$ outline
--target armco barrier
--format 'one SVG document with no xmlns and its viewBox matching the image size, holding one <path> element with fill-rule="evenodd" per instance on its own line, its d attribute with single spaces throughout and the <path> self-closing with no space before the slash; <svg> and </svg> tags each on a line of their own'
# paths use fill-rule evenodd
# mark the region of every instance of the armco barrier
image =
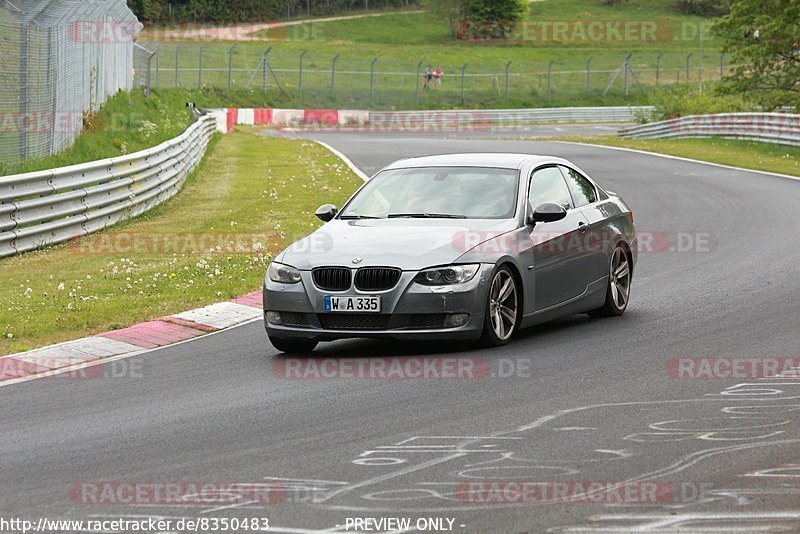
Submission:
<svg viewBox="0 0 800 534">
<path fill-rule="evenodd" d="M 200 162 L 217 123 L 213 117 L 203 116 L 179 136 L 150 149 L 119 157 L 50 170 L 0 177 L 0 258 L 92 233 L 130 217 L 136 216 L 163 202 L 178 192 L 190 172 Z"/>
<path fill-rule="evenodd" d="M 620 136 L 627 138 L 667 138 L 690 137 L 718 137 L 765 142 L 784 145 L 800 146 L 800 115 L 779 113 L 727 113 L 681 117 L 681 118 L 623 129 L 619 132 Z"/>
<path fill-rule="evenodd" d="M 520 124 L 555 123 L 619 123 L 636 121 L 638 115 L 647 114 L 655 109 L 651 106 L 633 107 L 600 107 L 550 108 L 495 110 L 433 110 L 399 111 L 278 109 L 253 109 L 237 108 L 209 110 L 217 118 L 218 130 L 224 132 L 232 130 L 235 125 L 260 125 L 331 128 L 339 126 L 347 128 L 363 127 L 377 131 L 384 129 L 393 131 L 424 128 L 455 129 L 479 125 L 490 126 L 500 126 Z"/>
</svg>

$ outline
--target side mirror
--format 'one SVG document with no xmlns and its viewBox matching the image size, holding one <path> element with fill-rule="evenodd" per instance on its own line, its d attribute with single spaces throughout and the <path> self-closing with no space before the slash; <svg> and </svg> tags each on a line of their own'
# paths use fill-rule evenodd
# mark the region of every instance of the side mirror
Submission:
<svg viewBox="0 0 800 534">
<path fill-rule="evenodd" d="M 317 209 L 315 213 L 316 217 L 325 222 L 332 220 L 338 212 L 337 207 L 331 204 L 324 204 Z"/>
<path fill-rule="evenodd" d="M 543 203 L 537 207 L 529 218 L 529 223 L 543 222 L 544 223 L 557 221 L 566 217 L 567 213 L 563 206 L 553 203 Z"/>
</svg>

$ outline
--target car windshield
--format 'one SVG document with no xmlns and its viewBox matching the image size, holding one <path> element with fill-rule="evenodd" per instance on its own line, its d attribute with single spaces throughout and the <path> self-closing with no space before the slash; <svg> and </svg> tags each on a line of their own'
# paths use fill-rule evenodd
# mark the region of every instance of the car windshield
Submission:
<svg viewBox="0 0 800 534">
<path fill-rule="evenodd" d="M 386 170 L 373 177 L 345 207 L 339 217 L 343 219 L 378 218 L 445 218 L 500 219 L 514 217 L 517 200 L 519 171 L 514 169 L 471 167 L 421 167 L 413 168 Z"/>
</svg>

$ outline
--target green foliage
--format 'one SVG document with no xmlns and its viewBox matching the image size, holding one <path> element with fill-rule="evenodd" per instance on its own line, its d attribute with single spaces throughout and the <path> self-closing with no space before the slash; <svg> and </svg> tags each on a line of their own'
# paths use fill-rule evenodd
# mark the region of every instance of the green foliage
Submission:
<svg viewBox="0 0 800 534">
<path fill-rule="evenodd" d="M 730 12 L 731 6 L 731 0 L 678 0 L 677 5 L 678 12 L 689 15 L 708 16 L 717 16 L 724 15 Z"/>
<path fill-rule="evenodd" d="M 452 35 L 457 38 L 470 40 L 497 39 L 503 39 L 511 35 L 517 25 L 527 14 L 528 2 L 524 0 L 424 0 L 423 5 L 425 9 L 438 18 L 447 22 Z"/>
<path fill-rule="evenodd" d="M 128 4 L 141 20 L 152 23 L 183 21 L 218 22 L 240 22 L 263 21 L 310 15 L 327 15 L 349 11 L 353 9 L 387 9 L 407 7 L 412 4 L 417 4 L 415 0 L 327 0 L 228 0 L 224 1 L 214 0 L 128 0 Z"/>
<path fill-rule="evenodd" d="M 672 119 L 683 116 L 728 112 L 744 112 L 757 110 L 757 104 L 745 95 L 739 94 L 720 94 L 718 87 L 711 83 L 700 91 L 695 85 L 687 86 L 683 85 L 663 88 L 649 96 L 656 109 L 649 117 L 639 117 L 645 121 L 656 121 Z"/>
<path fill-rule="evenodd" d="M 729 94 L 746 92 L 756 95 L 762 104 L 769 107 L 796 104 L 800 99 L 800 3 L 796 0 L 738 0 L 733 5 L 730 13 L 715 24 L 714 30 L 726 40 L 725 51 L 732 54 L 734 63 L 739 65 L 726 81 L 724 88 Z"/>
</svg>

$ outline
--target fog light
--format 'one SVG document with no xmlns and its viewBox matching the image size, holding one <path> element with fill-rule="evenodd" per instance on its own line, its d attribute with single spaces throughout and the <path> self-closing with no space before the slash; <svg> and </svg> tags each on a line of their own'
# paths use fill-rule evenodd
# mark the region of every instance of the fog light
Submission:
<svg viewBox="0 0 800 534">
<path fill-rule="evenodd" d="M 268 323 L 278 325 L 282 325 L 283 321 L 282 317 L 280 313 L 276 311 L 266 311 L 267 319 Z"/>
<path fill-rule="evenodd" d="M 463 326 L 468 323 L 469 319 L 469 314 L 462 313 L 458 314 L 449 314 L 445 319 L 444 323 L 444 327 L 458 327 Z"/>
</svg>

